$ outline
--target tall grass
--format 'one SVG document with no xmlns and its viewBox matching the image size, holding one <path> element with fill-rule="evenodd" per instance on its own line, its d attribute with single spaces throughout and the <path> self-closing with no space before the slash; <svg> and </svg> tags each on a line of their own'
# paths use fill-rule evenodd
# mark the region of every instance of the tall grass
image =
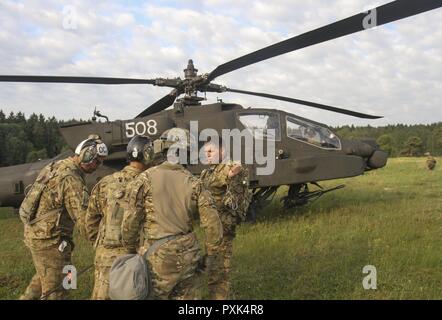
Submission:
<svg viewBox="0 0 442 320">
<path fill-rule="evenodd" d="M 255 224 L 244 224 L 240 226 L 234 244 L 234 254 L 232 266 L 232 282 L 234 298 L 239 299 L 442 299 L 442 200 L 440 196 L 442 188 L 442 166 L 436 167 L 436 171 L 427 171 L 424 158 L 399 158 L 389 160 L 387 167 L 355 178 L 323 182 L 324 188 L 344 183 L 347 187 L 328 194 L 304 207 L 284 210 L 279 199 L 288 189 L 281 188 L 274 200 L 262 213 Z M 23 244 L 21 223 L 11 211 L 1 209 L 0 214 L 0 299 L 16 299 L 23 291 L 34 272 L 30 254 Z M 93 262 L 92 247 L 77 236 L 73 262 L 79 271 Z M 71 292 L 71 299 L 88 299 L 93 285 L 93 269 L 79 277 L 78 289 Z M 361 284 L 365 275 L 361 272 L 365 265 L 374 265 L 377 270 L 377 290 L 365 290 Z"/>
</svg>

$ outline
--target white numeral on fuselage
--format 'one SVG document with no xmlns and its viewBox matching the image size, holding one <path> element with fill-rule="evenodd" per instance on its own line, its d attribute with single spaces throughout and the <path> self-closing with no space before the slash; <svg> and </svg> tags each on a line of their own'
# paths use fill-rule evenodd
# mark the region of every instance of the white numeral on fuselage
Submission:
<svg viewBox="0 0 442 320">
<path fill-rule="evenodd" d="M 151 119 L 145 122 L 129 122 L 125 124 L 126 130 L 126 136 L 127 138 L 131 138 L 135 136 L 135 134 L 138 135 L 145 135 L 146 133 L 149 135 L 156 135 L 157 133 L 157 125 L 156 121 Z"/>
</svg>

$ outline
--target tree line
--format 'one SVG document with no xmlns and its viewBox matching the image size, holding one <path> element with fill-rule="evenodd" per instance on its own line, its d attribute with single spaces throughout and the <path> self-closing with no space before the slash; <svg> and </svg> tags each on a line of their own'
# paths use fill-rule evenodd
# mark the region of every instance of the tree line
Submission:
<svg viewBox="0 0 442 320">
<path fill-rule="evenodd" d="M 51 158 L 68 149 L 68 147 L 58 130 L 60 124 L 76 122 L 76 120 L 62 121 L 57 121 L 54 117 L 46 118 L 41 114 L 38 115 L 34 113 L 27 118 L 25 117 L 24 113 L 20 112 L 15 113 L 11 112 L 8 116 L 0 109 L 0 167 L 33 162 L 43 159 Z"/>
<path fill-rule="evenodd" d="M 82 120 L 59 121 L 54 117 L 46 118 L 41 114 L 31 114 L 27 119 L 23 112 L 11 113 L 7 116 L 0 109 L 0 167 L 32 162 L 42 159 L 51 158 L 69 148 L 63 139 L 58 129 L 60 125 L 75 122 L 81 122 Z M 401 124 L 376 127 L 367 126 L 363 127 L 347 126 L 332 128 L 339 136 L 345 139 L 375 139 L 381 149 L 388 152 L 391 157 L 404 156 L 422 156 L 426 151 L 437 156 L 442 156 L 442 122 L 428 125 L 405 125 Z"/>
<path fill-rule="evenodd" d="M 389 153 L 390 157 L 409 156 L 421 156 L 428 151 L 433 155 L 442 156 L 442 123 L 436 123 L 427 125 L 405 125 L 401 124 L 378 127 L 365 126 L 365 127 L 346 126 L 335 128 L 336 133 L 341 137 L 347 139 L 361 139 L 366 138 L 375 139 L 380 148 Z"/>
</svg>

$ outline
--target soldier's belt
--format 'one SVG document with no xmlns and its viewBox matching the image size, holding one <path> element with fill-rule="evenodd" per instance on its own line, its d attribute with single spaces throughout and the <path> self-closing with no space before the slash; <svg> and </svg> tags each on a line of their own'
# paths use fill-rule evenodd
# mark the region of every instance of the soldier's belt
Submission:
<svg viewBox="0 0 442 320">
<path fill-rule="evenodd" d="M 159 239 L 155 239 L 153 243 L 149 246 L 148 250 L 143 254 L 144 258 L 146 258 L 150 256 L 158 247 L 165 243 L 169 241 L 188 234 L 179 233 L 179 234 L 167 236 Z"/>
<path fill-rule="evenodd" d="M 59 209 L 55 209 L 48 211 L 46 214 L 42 215 L 41 216 L 34 219 L 29 222 L 28 225 L 32 225 L 40 221 L 48 218 L 49 217 L 53 216 L 53 215 L 61 213 L 61 210 Z"/>
</svg>

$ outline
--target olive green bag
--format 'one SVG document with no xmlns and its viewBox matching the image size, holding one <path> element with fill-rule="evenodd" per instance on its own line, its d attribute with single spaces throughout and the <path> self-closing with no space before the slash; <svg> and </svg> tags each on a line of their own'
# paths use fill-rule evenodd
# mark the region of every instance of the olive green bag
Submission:
<svg viewBox="0 0 442 320">
<path fill-rule="evenodd" d="M 46 189 L 48 181 L 55 176 L 54 169 L 53 171 L 54 161 L 42 169 L 42 170 L 33 184 L 27 187 L 27 191 L 24 199 L 19 209 L 19 216 L 22 222 L 28 225 L 33 223 L 37 212 L 43 191 Z"/>
<path fill-rule="evenodd" d="M 101 231 L 100 231 L 102 239 L 101 242 L 106 247 L 122 247 L 122 234 L 121 230 L 124 213 L 127 207 L 127 200 L 125 196 L 125 191 L 126 185 L 123 179 L 118 178 L 111 182 L 113 183 L 107 186 L 106 198 L 107 204 L 104 214 L 104 218 L 102 221 L 103 225 L 100 227 Z"/>
</svg>

